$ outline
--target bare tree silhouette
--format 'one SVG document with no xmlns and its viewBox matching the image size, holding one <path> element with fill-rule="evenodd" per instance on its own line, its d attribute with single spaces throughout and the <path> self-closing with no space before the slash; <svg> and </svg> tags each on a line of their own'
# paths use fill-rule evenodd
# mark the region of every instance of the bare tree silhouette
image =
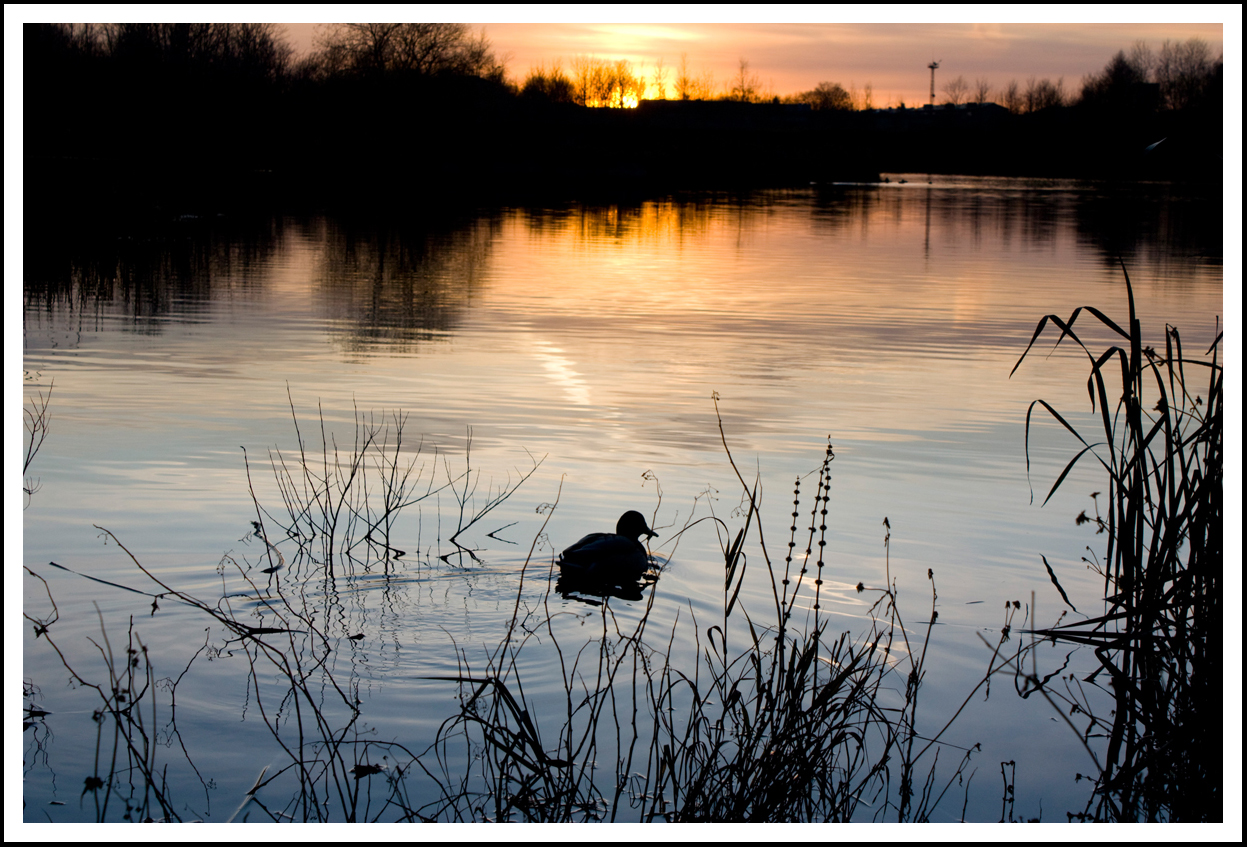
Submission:
<svg viewBox="0 0 1247 847">
<path fill-rule="evenodd" d="M 970 89 L 969 85 L 963 76 L 959 76 L 947 82 L 942 86 L 942 90 L 945 96 L 945 103 L 958 106 L 966 102 Z"/>
<path fill-rule="evenodd" d="M 469 25 L 458 23 L 346 23 L 331 25 L 320 37 L 318 59 L 329 73 L 365 73 L 406 72 L 429 76 L 440 75 L 472 76 L 501 81 L 505 75 L 505 66 L 494 54 L 484 32 L 474 34 Z"/>
<path fill-rule="evenodd" d="M 990 102 L 990 98 L 991 86 L 989 80 L 981 78 L 976 78 L 972 92 L 973 102 L 980 105 Z"/>
<path fill-rule="evenodd" d="M 758 75 L 749 73 L 749 63 L 743 56 L 739 61 L 739 67 L 738 72 L 733 82 L 730 93 L 731 99 L 741 102 L 755 102 L 758 98 L 761 85 Z"/>
</svg>

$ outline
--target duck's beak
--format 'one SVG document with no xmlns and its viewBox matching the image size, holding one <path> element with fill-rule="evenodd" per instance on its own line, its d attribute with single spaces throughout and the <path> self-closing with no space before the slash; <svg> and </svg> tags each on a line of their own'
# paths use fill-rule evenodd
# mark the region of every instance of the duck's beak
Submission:
<svg viewBox="0 0 1247 847">
<path fill-rule="evenodd" d="M 646 528 L 645 532 L 648 537 L 658 537 L 659 534 L 651 529 Z"/>
</svg>

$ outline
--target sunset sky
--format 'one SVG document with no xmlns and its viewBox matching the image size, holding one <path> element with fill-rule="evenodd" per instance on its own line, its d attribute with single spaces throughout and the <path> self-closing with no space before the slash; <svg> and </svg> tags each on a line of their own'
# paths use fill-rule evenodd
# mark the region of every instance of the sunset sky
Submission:
<svg viewBox="0 0 1247 847">
<path fill-rule="evenodd" d="M 1048 20 L 1043 23 L 902 23 L 918 13 L 932 19 L 931 7 L 734 7 L 724 12 L 739 21 L 751 13 L 759 17 L 752 23 L 706 22 L 706 7 L 650 6 L 595 6 L 590 9 L 598 22 L 558 23 L 575 14 L 584 15 L 587 7 L 507 7 L 505 13 L 530 22 L 497 23 L 484 16 L 501 12 L 499 7 L 420 7 L 428 19 L 465 20 L 484 29 L 513 81 L 522 81 L 531 67 L 561 60 L 565 69 L 577 55 L 627 60 L 650 80 L 660 58 L 673 79 L 683 53 L 694 76 L 711 71 L 719 88 L 729 83 L 744 57 L 764 90 L 780 96 L 812 88 L 823 80 L 873 89 L 875 105 L 921 105 L 929 96 L 929 62 L 940 61 L 935 87 L 961 74 L 970 83 L 981 77 L 996 87 L 1015 79 L 1024 86 L 1028 77 L 1063 79 L 1067 91 L 1076 91 L 1085 75 L 1101 70 L 1115 52 L 1143 39 L 1156 51 L 1164 41 L 1198 37 L 1208 42 L 1214 56 L 1224 51 L 1225 35 L 1220 21 L 1238 21 L 1229 27 L 1231 40 L 1241 37 L 1241 11 L 1239 6 L 1073 7 L 977 7 L 963 11 L 985 21 Z M 317 24 L 287 22 L 288 38 L 300 53 L 313 48 Z M 1177 23 L 1117 23 L 1124 9 L 1137 9 L 1139 19 L 1185 21 Z M 373 19 L 388 19 L 386 7 L 349 7 L 353 20 L 370 8 L 378 13 Z M 847 13 L 865 19 L 895 19 L 895 23 L 844 22 Z M 947 21 L 960 7 L 944 7 Z M 308 11 L 323 14 L 326 7 L 313 7 Z M 1073 22 L 1052 23 L 1054 15 Z M 825 22 L 806 22 L 821 16 Z"/>
<path fill-rule="evenodd" d="M 920 105 L 928 100 L 931 60 L 940 61 L 935 88 L 961 75 L 971 84 L 981 77 L 997 89 L 1015 79 L 1024 87 L 1028 77 L 1063 79 L 1066 92 L 1077 92 L 1084 76 L 1102 69 L 1114 53 L 1143 39 L 1155 52 L 1164 41 L 1198 37 L 1208 42 L 1213 56 L 1229 51 L 1227 102 L 1237 102 L 1233 95 L 1241 66 L 1241 5 L 1165 5 L 915 6 L 911 5 L 691 6 L 666 5 L 522 6 L 470 5 L 169 5 L 6 5 L 6 23 L 27 20 L 80 21 L 85 8 L 99 21 L 149 19 L 191 21 L 274 20 L 282 24 L 298 56 L 313 50 L 320 21 L 333 18 L 382 21 L 417 15 L 422 20 L 464 21 L 484 29 L 513 82 L 521 82 L 532 67 L 561 60 L 566 69 L 577 55 L 632 62 L 634 70 L 652 81 L 655 64 L 661 59 L 671 81 L 684 53 L 693 77 L 711 73 L 719 90 L 729 85 L 743 57 L 765 92 L 780 96 L 810 89 L 825 80 L 859 88 L 871 84 L 875 105 Z"/>
</svg>

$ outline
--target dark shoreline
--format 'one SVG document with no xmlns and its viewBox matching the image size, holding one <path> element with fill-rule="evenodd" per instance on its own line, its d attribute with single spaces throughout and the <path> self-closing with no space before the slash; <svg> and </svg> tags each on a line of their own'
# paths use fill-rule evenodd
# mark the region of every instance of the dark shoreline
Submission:
<svg viewBox="0 0 1247 847">
<path fill-rule="evenodd" d="M 438 48 L 468 62 L 421 70 L 359 54 L 344 65 L 328 54 L 297 63 L 269 25 L 125 25 L 113 26 L 26 24 L 23 28 L 22 99 L 27 212 L 54 214 L 73 203 L 140 210 L 162 205 L 239 208 L 258 203 L 373 205 L 397 210 L 430 202 L 458 208 L 609 198 L 615 202 L 689 191 L 742 191 L 877 180 L 882 172 L 1192 183 L 1216 191 L 1223 180 L 1223 70 L 1219 59 L 1188 79 L 1191 92 L 1144 81 L 1121 53 L 1076 96 L 1001 105 L 990 102 L 858 111 L 795 99 L 641 100 L 636 108 L 590 108 L 570 90 L 511 84 L 485 44 L 465 41 L 469 31 L 448 25 L 419 37 L 452 39 Z"/>
</svg>

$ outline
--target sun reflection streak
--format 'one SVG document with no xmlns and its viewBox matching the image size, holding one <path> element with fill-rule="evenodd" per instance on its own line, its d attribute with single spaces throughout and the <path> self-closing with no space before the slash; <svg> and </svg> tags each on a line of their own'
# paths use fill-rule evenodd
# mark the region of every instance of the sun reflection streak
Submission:
<svg viewBox="0 0 1247 847">
<path fill-rule="evenodd" d="M 569 402 L 578 406 L 591 406 L 588 384 L 575 369 L 573 361 L 562 355 L 564 351 L 545 341 L 537 340 L 533 342 L 533 356 L 540 362 L 554 384 L 563 390 Z"/>
</svg>

